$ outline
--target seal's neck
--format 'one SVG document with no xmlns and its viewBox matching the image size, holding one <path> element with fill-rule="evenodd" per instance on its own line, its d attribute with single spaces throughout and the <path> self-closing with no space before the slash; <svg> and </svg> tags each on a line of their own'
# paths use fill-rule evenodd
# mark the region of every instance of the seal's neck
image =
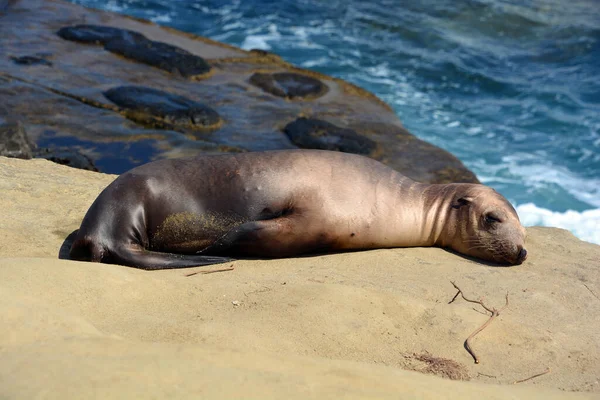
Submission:
<svg viewBox="0 0 600 400">
<path fill-rule="evenodd" d="M 453 207 L 457 191 L 463 184 L 426 184 L 416 183 L 415 187 L 411 195 L 422 211 L 422 218 L 410 222 L 415 224 L 415 228 L 419 233 L 418 238 L 422 241 L 417 245 L 422 246 L 429 246 L 450 247 L 458 234 L 459 227 L 452 215 L 457 212 Z"/>
</svg>

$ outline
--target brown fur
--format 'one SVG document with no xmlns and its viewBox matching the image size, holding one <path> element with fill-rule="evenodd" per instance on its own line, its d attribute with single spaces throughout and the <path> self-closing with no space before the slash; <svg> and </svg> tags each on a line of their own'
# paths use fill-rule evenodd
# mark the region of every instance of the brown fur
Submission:
<svg viewBox="0 0 600 400">
<path fill-rule="evenodd" d="M 148 269 L 175 268 L 229 261 L 227 255 L 247 255 L 265 257 L 287 257 L 310 252 L 393 247 L 428 246 L 447 247 L 464 254 L 500 263 L 517 264 L 525 259 L 524 241 L 525 232 L 513 207 L 493 189 L 481 185 L 467 184 L 428 185 L 415 182 L 378 162 L 365 157 L 337 152 L 297 150 L 233 154 L 185 159 L 162 160 L 138 167 L 122 175 L 104 190 L 88 211 L 71 250 L 71 256 L 76 259 L 118 263 Z"/>
</svg>

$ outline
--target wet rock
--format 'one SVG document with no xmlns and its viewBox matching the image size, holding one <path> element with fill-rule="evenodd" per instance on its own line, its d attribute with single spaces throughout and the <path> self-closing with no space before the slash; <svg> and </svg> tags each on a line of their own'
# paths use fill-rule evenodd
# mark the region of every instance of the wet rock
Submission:
<svg viewBox="0 0 600 400">
<path fill-rule="evenodd" d="M 308 76 L 292 72 L 282 72 L 273 74 L 263 73 L 254 73 L 250 78 L 250 83 L 273 95 L 290 99 L 307 99 L 320 97 L 328 91 L 328 87 L 318 79 Z"/>
<path fill-rule="evenodd" d="M 32 147 L 35 146 L 31 143 L 21 122 L 10 122 L 6 123 L 0 124 L 0 156 L 25 159 L 32 159 Z"/>
<path fill-rule="evenodd" d="M 374 141 L 357 133 L 351 129 L 342 128 L 323 120 L 301 117 L 285 126 L 284 131 L 293 143 L 302 148 L 330 150 L 367 155 L 373 152 L 377 146 Z"/>
<path fill-rule="evenodd" d="M 9 9 L 8 8 L 15 4 L 18 0 L 0 0 L 0 13 L 5 12 Z"/>
<path fill-rule="evenodd" d="M 46 148 L 35 150 L 33 154 L 34 158 L 43 158 L 58 164 L 69 166 L 75 168 L 98 172 L 98 170 L 91 159 L 87 156 L 74 149 L 65 148 L 63 147 L 58 147 L 54 148 Z"/>
<path fill-rule="evenodd" d="M 44 158 L 59 164 L 70 166 L 75 168 L 84 169 L 92 171 L 98 171 L 91 159 L 77 150 L 64 147 L 38 148 L 35 144 L 31 142 L 23 125 L 20 121 L 0 124 L 0 156 L 25 159 L 38 158 Z"/>
<path fill-rule="evenodd" d="M 134 61 L 142 63 L 186 77 L 201 75 L 208 73 L 211 68 L 204 59 L 176 46 L 150 40 L 140 33 L 130 30 L 98 25 L 78 25 L 61 28 L 56 34 L 64 39 L 85 43 L 92 43 L 103 44 L 106 50 L 120 55 Z"/>
<path fill-rule="evenodd" d="M 19 65 L 40 65 L 51 66 L 54 64 L 53 63 L 42 57 L 34 56 L 23 56 L 19 57 L 11 57 L 12 61 Z"/>
<path fill-rule="evenodd" d="M 131 110 L 159 118 L 170 124 L 183 126 L 203 128 L 209 128 L 217 126 L 221 120 L 218 113 L 214 110 L 207 106 L 182 96 L 151 88 L 138 86 L 122 86 L 104 92 L 105 97 L 117 105 L 126 109 Z"/>
<path fill-rule="evenodd" d="M 64 27 L 57 31 L 57 35 L 66 40 L 75 41 L 83 43 L 98 44 L 106 44 L 112 40 L 121 39 L 125 39 L 133 41 L 138 40 L 149 40 L 143 35 L 134 31 L 106 26 L 96 25 L 76 25 L 72 26 Z"/>
<path fill-rule="evenodd" d="M 186 77 L 191 77 L 205 74 L 209 72 L 211 68 L 204 59 L 175 46 L 160 42 L 151 41 L 147 39 L 137 40 L 132 40 L 129 38 L 123 38 L 110 41 L 105 45 L 105 49 L 112 52 L 141 63 L 147 64 L 160 69 Z"/>
</svg>

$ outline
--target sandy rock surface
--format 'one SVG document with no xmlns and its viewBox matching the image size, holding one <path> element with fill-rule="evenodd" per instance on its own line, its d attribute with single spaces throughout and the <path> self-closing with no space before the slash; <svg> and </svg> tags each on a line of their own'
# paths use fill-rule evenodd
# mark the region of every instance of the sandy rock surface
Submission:
<svg viewBox="0 0 600 400">
<path fill-rule="evenodd" d="M 521 266 L 506 268 L 486 265 L 437 248 L 392 249 L 275 260 L 242 260 L 232 263 L 234 270 L 210 274 L 192 273 L 220 269 L 228 266 L 147 272 L 119 266 L 58 260 L 59 251 L 69 233 L 76 229 L 90 204 L 114 176 L 73 169 L 42 160 L 0 159 L 0 308 L 0 398 L 77 398 L 92 393 L 102 397 L 192 397 L 202 394 L 210 398 L 237 397 L 360 397 L 397 398 L 399 394 L 429 398 L 546 398 L 595 397 L 600 391 L 600 336 L 597 323 L 600 319 L 600 246 L 580 241 L 566 231 L 549 228 L 529 228 L 527 244 L 529 259 Z M 487 306 L 500 308 L 509 293 L 509 307 L 472 342 L 481 363 L 477 365 L 463 347 L 465 338 L 489 318 L 478 306 L 459 299 L 448 305 L 456 291 L 449 282 L 454 281 L 472 298 L 484 297 Z M 550 373 L 516 385 L 511 383 L 549 369 Z M 471 382 L 458 382 L 405 370 L 419 371 Z"/>
</svg>

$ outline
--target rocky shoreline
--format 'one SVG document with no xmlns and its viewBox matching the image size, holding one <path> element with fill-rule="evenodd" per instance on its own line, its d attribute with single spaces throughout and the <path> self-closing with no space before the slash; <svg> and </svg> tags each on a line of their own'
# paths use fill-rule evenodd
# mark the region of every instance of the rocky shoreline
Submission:
<svg viewBox="0 0 600 400">
<path fill-rule="evenodd" d="M 117 14 L 89 9 L 62 1 L 21 0 L 0 14 L 0 69 L 0 127 L 0 132 L 8 132 L 7 126 L 18 124 L 32 143 L 39 148 L 77 151 L 103 172 L 120 173 L 136 165 L 159 158 L 187 156 L 203 153 L 232 152 L 295 148 L 315 148 L 359 153 L 375 158 L 418 181 L 433 183 L 458 182 L 477 182 L 477 178 L 453 155 L 417 138 L 406 130 L 391 109 L 374 95 L 344 81 L 290 65 L 276 55 L 260 50 L 246 51 L 206 39 Z M 5 143 L 12 139 L 3 133 Z"/>
</svg>

